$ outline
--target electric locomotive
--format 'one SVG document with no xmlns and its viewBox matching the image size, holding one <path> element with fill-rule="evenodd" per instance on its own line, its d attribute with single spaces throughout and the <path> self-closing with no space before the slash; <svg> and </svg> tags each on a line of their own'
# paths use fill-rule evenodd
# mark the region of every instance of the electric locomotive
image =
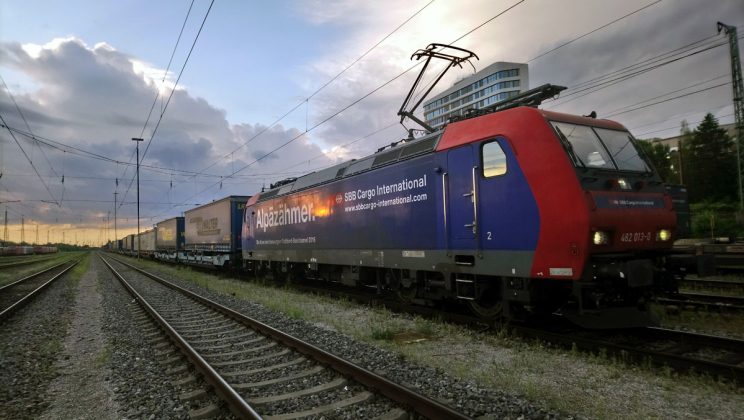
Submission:
<svg viewBox="0 0 744 420">
<path fill-rule="evenodd" d="M 461 301 L 482 317 L 520 318 L 532 313 L 557 313 L 583 326 L 600 328 L 637 326 L 654 323 L 647 306 L 653 289 L 673 287 L 674 275 L 663 267 L 671 246 L 677 218 L 659 175 L 639 152 L 629 131 L 618 122 L 540 110 L 534 105 L 563 89 L 548 84 L 449 124 L 418 139 L 408 139 L 364 158 L 350 161 L 299 178 L 282 181 L 248 200 L 243 217 L 242 248 L 244 265 L 257 274 L 280 278 L 315 278 L 396 293 L 402 300 L 427 305 L 442 301 Z"/>
<path fill-rule="evenodd" d="M 243 223 L 243 259 L 252 269 L 273 275 L 320 278 L 352 285 L 371 285 L 393 291 L 410 301 L 429 302 L 445 299 L 461 299 L 481 316 L 517 316 L 524 312 L 544 311 L 557 312 L 587 326 L 629 326 L 649 323 L 646 310 L 648 292 L 670 281 L 671 274 L 663 269 L 664 258 L 671 245 L 676 219 L 670 198 L 657 174 L 639 153 L 629 132 L 617 122 L 550 112 L 528 107 L 520 107 L 451 123 L 444 130 L 373 155 L 307 175 L 254 196 L 247 203 Z"/>
</svg>

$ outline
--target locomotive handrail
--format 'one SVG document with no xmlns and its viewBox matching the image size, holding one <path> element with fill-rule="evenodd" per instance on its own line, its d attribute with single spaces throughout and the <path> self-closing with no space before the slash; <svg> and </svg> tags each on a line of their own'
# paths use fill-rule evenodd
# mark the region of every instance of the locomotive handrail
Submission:
<svg viewBox="0 0 744 420">
<path fill-rule="evenodd" d="M 447 182 L 448 172 L 442 172 L 442 181 L 443 203 L 443 216 L 444 228 L 445 244 L 448 256 L 450 254 L 449 245 L 449 236 L 448 227 L 447 208 L 448 205 L 447 200 Z"/>
<path fill-rule="evenodd" d="M 479 255 L 480 253 L 480 242 L 478 232 L 479 228 L 478 217 L 478 202 L 477 179 L 476 173 L 479 166 L 473 166 L 472 171 L 472 191 L 473 213 L 473 232 L 475 236 L 476 244 L 476 250 Z"/>
</svg>

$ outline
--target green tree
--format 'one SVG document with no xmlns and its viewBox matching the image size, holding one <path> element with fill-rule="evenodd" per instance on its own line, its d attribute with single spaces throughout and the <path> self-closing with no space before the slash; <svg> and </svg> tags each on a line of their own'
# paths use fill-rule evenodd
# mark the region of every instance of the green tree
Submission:
<svg viewBox="0 0 744 420">
<path fill-rule="evenodd" d="M 679 178 L 674 167 L 674 160 L 672 160 L 672 154 L 670 146 L 655 142 L 656 138 L 649 141 L 638 141 L 637 143 L 640 148 L 642 153 L 648 158 L 661 177 L 665 182 L 672 183 L 677 182 Z"/>
<path fill-rule="evenodd" d="M 733 142 L 724 129 L 720 128 L 717 120 L 712 114 L 708 113 L 698 127 L 686 138 L 682 143 L 682 154 L 684 181 L 688 188 L 689 197 L 691 202 L 709 201 L 731 201 L 736 199 L 737 178 L 736 173 L 736 159 L 733 147 Z"/>
</svg>

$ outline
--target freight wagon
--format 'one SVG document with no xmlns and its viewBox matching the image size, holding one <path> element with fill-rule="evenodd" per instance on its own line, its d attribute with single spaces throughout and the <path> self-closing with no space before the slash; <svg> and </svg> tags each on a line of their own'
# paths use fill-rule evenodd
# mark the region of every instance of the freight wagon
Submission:
<svg viewBox="0 0 744 420">
<path fill-rule="evenodd" d="M 156 250 L 155 257 L 161 260 L 174 262 L 178 260 L 178 253 L 183 250 L 185 241 L 184 224 L 184 217 L 176 217 L 157 223 L 156 227 L 157 231 L 156 244 Z"/>
<path fill-rule="evenodd" d="M 140 232 L 138 244 L 134 245 L 139 248 L 139 252 L 140 256 L 149 257 L 154 257 L 156 249 L 156 245 L 157 229 L 152 229 L 141 233 Z"/>
<path fill-rule="evenodd" d="M 246 203 L 250 196 L 229 196 L 222 199 L 198 207 L 185 212 L 184 222 L 185 242 L 183 251 L 179 253 L 179 260 L 191 264 L 224 267 L 228 266 L 239 267 L 241 258 L 241 232 L 243 211 Z"/>
</svg>

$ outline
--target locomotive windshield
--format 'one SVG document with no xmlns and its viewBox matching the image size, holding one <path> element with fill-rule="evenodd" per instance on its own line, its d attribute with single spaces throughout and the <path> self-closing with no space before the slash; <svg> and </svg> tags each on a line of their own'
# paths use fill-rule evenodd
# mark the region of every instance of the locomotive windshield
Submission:
<svg viewBox="0 0 744 420">
<path fill-rule="evenodd" d="M 632 141 L 631 135 L 626 131 L 613 130 L 561 122 L 550 122 L 563 141 L 569 145 L 569 154 L 575 165 L 581 167 L 643 172 L 648 172 L 651 170 L 641 157 Z"/>
</svg>

